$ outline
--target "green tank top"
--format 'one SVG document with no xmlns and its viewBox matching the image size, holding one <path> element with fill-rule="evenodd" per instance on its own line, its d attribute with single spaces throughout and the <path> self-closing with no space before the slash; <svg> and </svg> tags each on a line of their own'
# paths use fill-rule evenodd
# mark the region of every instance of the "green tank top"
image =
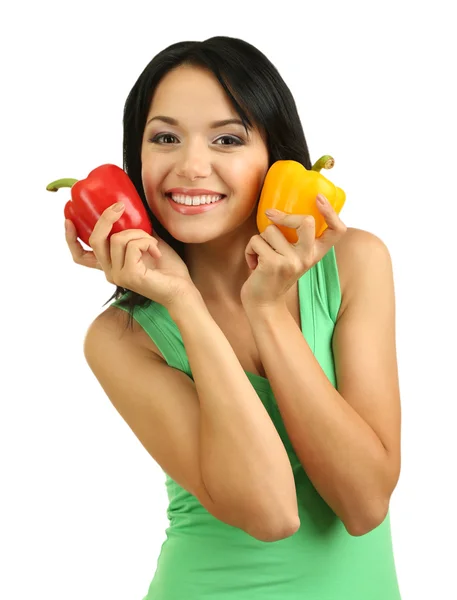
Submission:
<svg viewBox="0 0 457 600">
<path fill-rule="evenodd" d="M 248 378 L 268 412 L 286 448 L 294 473 L 301 526 L 292 537 L 270 543 L 258 541 L 243 531 L 220 521 L 210 514 L 195 497 L 182 488 L 165 473 L 169 501 L 168 512 L 169 524 L 146 600 L 399 600 L 400 596 L 393 554 L 389 513 L 381 525 L 364 536 L 354 537 L 347 532 L 342 522 L 317 492 L 300 463 L 289 439 L 268 380 L 258 375 L 247 372 Z M 332 347 L 332 336 L 341 301 L 341 292 L 335 253 L 333 247 L 323 259 L 298 280 L 302 333 L 331 383 L 336 387 L 336 381 Z M 144 308 L 135 306 L 134 317 L 158 347 L 169 365 L 193 378 L 179 329 L 163 305 L 152 303 Z M 111 304 L 127 311 L 122 302 L 127 294 Z"/>
</svg>

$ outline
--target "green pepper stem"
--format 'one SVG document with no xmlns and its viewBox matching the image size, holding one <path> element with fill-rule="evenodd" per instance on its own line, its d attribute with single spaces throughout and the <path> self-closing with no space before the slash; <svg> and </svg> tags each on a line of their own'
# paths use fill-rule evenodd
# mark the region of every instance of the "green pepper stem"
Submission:
<svg viewBox="0 0 457 600">
<path fill-rule="evenodd" d="M 329 155 L 324 155 L 313 165 L 312 170 L 319 172 L 322 168 L 327 169 L 331 169 L 334 165 L 334 158 Z"/>
<path fill-rule="evenodd" d="M 64 179 L 60 179 L 53 182 L 48 185 L 47 184 L 46 190 L 50 191 L 55 192 L 59 189 L 65 187 L 72 187 L 79 180 L 75 179 L 65 178 Z"/>
</svg>

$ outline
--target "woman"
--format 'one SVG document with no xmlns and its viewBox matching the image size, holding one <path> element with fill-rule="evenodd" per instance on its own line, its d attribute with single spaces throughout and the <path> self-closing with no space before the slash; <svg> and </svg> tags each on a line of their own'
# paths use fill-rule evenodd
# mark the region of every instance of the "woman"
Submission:
<svg viewBox="0 0 457 600">
<path fill-rule="evenodd" d="M 306 215 L 270 215 L 271 225 L 260 235 L 256 226 L 256 210 L 262 183 L 270 165 L 278 159 L 293 159 L 311 169 L 310 156 L 292 95 L 273 65 L 260 51 L 240 40 L 219 36 L 206 41 L 174 44 L 157 55 L 143 71 L 127 98 L 124 117 L 124 166 L 142 198 L 154 227 L 153 237 L 140 230 L 127 230 L 106 238 L 122 212 L 111 206 L 98 220 L 89 243 L 94 253 L 84 251 L 70 222 L 66 237 L 76 263 L 102 269 L 108 281 L 116 285 L 115 301 L 90 325 L 84 344 L 85 358 L 109 398 L 148 452 L 166 473 L 170 523 L 147 599 L 296 600 L 397 600 L 399 596 L 391 543 L 389 502 L 400 473 L 400 402 L 396 359 L 394 289 L 390 255 L 382 241 L 371 233 L 346 227 L 327 202 L 318 205 L 329 227 L 316 241 L 313 218 Z M 276 225 L 297 228 L 299 242 L 290 244 Z"/>
</svg>

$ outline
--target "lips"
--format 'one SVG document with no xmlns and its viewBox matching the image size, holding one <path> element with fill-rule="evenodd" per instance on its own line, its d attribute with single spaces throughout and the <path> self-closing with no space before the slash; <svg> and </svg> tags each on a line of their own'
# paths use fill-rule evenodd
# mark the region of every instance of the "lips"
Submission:
<svg viewBox="0 0 457 600">
<path fill-rule="evenodd" d="M 207 212 L 212 210 L 224 204 L 225 200 L 225 196 L 221 197 L 217 200 L 211 203 L 206 202 L 202 204 L 195 205 L 192 203 L 184 203 L 175 201 L 172 197 L 172 194 L 166 194 L 166 198 L 167 198 L 170 205 L 173 210 L 183 215 L 195 215 Z M 183 195 L 172 193 L 176 200 L 177 197 L 184 198 L 186 197 Z M 214 193 L 213 198 L 217 198 L 219 196 Z M 189 202 L 191 197 L 187 195 Z"/>
</svg>

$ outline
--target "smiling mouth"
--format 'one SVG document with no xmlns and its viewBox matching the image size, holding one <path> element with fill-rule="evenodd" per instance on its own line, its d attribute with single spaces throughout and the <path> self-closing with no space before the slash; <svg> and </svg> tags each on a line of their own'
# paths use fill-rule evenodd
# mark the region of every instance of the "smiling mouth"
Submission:
<svg viewBox="0 0 457 600">
<path fill-rule="evenodd" d="M 216 203 L 224 199 L 226 196 L 222 194 L 215 194 L 211 195 L 207 194 L 201 195 L 194 195 L 192 196 L 183 194 L 165 193 L 165 196 L 170 199 L 177 204 L 185 206 L 195 206 L 208 205 Z"/>
</svg>

